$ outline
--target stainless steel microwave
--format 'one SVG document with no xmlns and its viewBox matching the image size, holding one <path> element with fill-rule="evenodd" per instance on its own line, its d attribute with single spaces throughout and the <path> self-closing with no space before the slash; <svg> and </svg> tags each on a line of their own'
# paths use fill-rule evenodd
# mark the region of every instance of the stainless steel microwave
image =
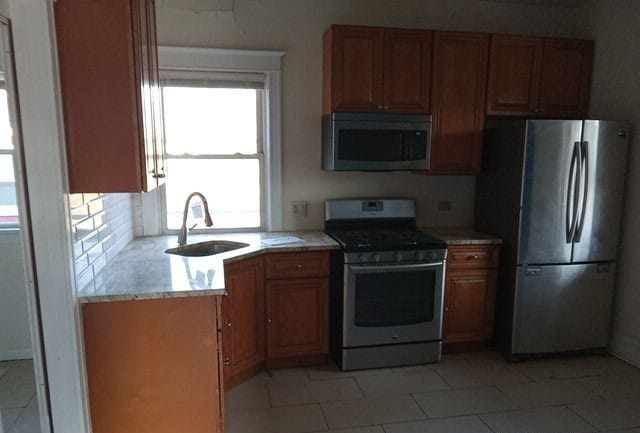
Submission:
<svg viewBox="0 0 640 433">
<path fill-rule="evenodd" d="M 431 134 L 431 116 L 381 113 L 334 113 L 322 117 L 322 169 L 330 171 L 379 171 L 426 170 L 430 166 Z"/>
</svg>

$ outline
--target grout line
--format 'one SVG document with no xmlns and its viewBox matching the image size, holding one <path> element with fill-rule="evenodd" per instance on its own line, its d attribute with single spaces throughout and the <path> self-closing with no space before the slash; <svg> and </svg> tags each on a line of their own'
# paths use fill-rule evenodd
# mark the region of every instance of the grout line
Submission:
<svg viewBox="0 0 640 433">
<path fill-rule="evenodd" d="M 323 404 L 319 402 L 317 403 L 319 407 L 324 420 L 327 427 L 327 430 L 331 430 L 331 428 L 329 424 L 328 419 L 322 405 Z"/>
<path fill-rule="evenodd" d="M 410 397 L 414 402 L 420 410 L 425 416 L 427 420 L 431 419 L 424 409 L 422 407 L 418 402 L 413 394 L 410 393 L 409 395 Z"/>
<path fill-rule="evenodd" d="M 581 419 L 591 426 L 596 430 L 594 431 L 601 431 L 601 430 L 588 420 L 575 410 L 569 405 L 565 405 L 564 407 L 576 415 Z"/>
<path fill-rule="evenodd" d="M 488 430 L 494 433 L 499 433 L 492 429 L 488 423 L 479 415 L 474 415 L 480 422 L 486 426 Z"/>
</svg>

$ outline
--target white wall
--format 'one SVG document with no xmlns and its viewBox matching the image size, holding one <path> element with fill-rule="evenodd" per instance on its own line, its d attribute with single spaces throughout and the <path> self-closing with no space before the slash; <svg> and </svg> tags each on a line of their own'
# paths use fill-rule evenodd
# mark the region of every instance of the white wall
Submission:
<svg viewBox="0 0 640 433">
<path fill-rule="evenodd" d="M 638 228 L 640 209 L 640 82 L 638 75 L 640 69 L 640 52 L 638 46 L 640 39 L 640 3 L 636 0 L 620 0 L 604 2 L 592 0 L 583 6 L 581 13 L 584 28 L 589 30 L 588 37 L 596 39 L 594 70 L 591 99 L 591 115 L 596 118 L 628 120 L 632 122 L 632 135 L 630 149 L 623 221 L 621 232 L 622 242 L 619 255 L 618 277 L 612 334 L 611 350 L 620 357 L 640 366 L 640 274 L 640 232 Z"/>
<path fill-rule="evenodd" d="M 560 8 L 550 8 L 473 0 L 246 0 L 224 1 L 198 0 L 158 0 L 158 37 L 160 44 L 225 48 L 286 50 L 283 65 L 283 196 L 285 229 L 321 229 L 323 222 L 323 201 L 327 198 L 355 196 L 412 196 L 418 199 L 419 224 L 429 226 L 472 226 L 475 177 L 428 177 L 406 173 L 327 173 L 320 169 L 320 127 L 321 111 L 322 33 L 331 23 L 339 23 L 494 32 L 509 32 L 548 35 L 571 35 L 573 30 L 567 23 L 574 10 Z M 309 201 L 308 218 L 297 218 L 292 215 L 291 201 L 304 200 Z M 448 212 L 437 211 L 438 200 L 453 200 L 453 209 Z"/>
<path fill-rule="evenodd" d="M 0 230 L 0 357 L 0 361 L 16 359 L 26 359 L 32 357 L 27 299 L 27 288 L 25 278 L 23 261 L 22 240 L 19 230 Z"/>
</svg>

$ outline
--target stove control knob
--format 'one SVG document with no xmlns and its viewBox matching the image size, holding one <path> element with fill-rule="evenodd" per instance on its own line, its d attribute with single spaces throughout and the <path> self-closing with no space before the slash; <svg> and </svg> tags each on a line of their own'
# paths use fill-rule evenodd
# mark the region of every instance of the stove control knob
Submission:
<svg viewBox="0 0 640 433">
<path fill-rule="evenodd" d="M 415 253 L 415 258 L 418 260 L 423 260 L 424 258 L 424 252 L 420 251 Z"/>
<path fill-rule="evenodd" d="M 399 261 L 401 260 L 401 256 L 400 253 L 397 252 L 393 254 L 393 256 L 394 260 Z"/>
<path fill-rule="evenodd" d="M 366 262 L 367 260 L 367 255 L 365 254 L 360 254 L 359 257 L 359 261 L 362 262 Z"/>
<path fill-rule="evenodd" d="M 428 251 L 426 255 L 427 258 L 430 259 L 435 259 L 436 257 L 436 253 L 433 251 Z"/>
<path fill-rule="evenodd" d="M 380 260 L 380 255 L 376 253 L 372 255 L 372 261 L 377 262 L 381 261 Z"/>
</svg>

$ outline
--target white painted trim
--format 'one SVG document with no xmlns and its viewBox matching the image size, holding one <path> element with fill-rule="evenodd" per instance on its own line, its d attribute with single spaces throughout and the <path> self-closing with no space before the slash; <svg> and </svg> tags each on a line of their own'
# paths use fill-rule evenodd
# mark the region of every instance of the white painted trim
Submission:
<svg viewBox="0 0 640 433">
<path fill-rule="evenodd" d="M 35 272 L 39 288 L 40 312 L 48 381 L 53 432 L 58 433 L 86 433 L 90 431 L 87 407 L 78 305 L 75 290 L 70 230 L 70 218 L 66 192 L 68 188 L 60 104 L 52 5 L 51 0 L 9 0 L 15 51 L 15 62 L 18 78 L 18 89 L 24 148 L 29 203 L 32 225 L 32 243 L 34 248 Z"/>
<path fill-rule="evenodd" d="M 282 84 L 282 58 L 286 52 L 280 51 L 233 50 L 223 49 L 165 46 L 159 46 L 158 51 L 160 69 L 165 71 L 204 72 L 240 72 L 263 73 L 265 77 L 265 93 L 263 114 L 266 133 L 263 138 L 264 166 L 266 180 L 264 187 L 265 226 L 268 231 L 280 231 L 283 227 L 282 172 L 282 122 L 281 118 Z M 143 226 L 147 223 L 143 219 Z"/>
<path fill-rule="evenodd" d="M 279 51 L 242 50 L 224 49 L 169 46 L 160 46 L 158 49 L 159 65 L 161 69 L 166 69 L 196 71 L 231 71 L 258 72 L 281 71 L 281 59 L 285 52 Z"/>
<path fill-rule="evenodd" d="M 23 349 L 25 350 L 20 350 L 0 351 L 0 361 L 20 360 L 29 359 L 33 359 L 33 353 L 31 349 Z"/>
</svg>

